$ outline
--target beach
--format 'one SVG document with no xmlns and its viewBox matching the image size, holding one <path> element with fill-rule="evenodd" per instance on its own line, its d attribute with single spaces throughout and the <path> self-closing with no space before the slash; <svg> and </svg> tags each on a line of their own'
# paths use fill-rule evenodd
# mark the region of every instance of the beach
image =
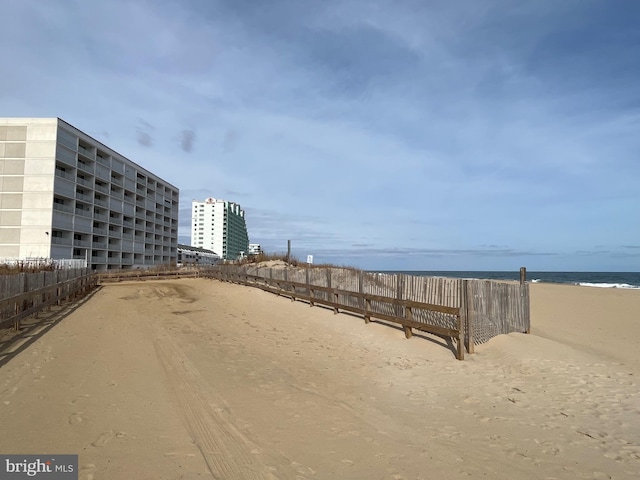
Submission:
<svg viewBox="0 0 640 480">
<path fill-rule="evenodd" d="M 0 336 L 0 454 L 79 454 L 80 479 L 394 479 L 486 478 L 495 479 L 636 479 L 640 477 L 640 321 L 640 290 L 605 289 L 536 283 L 531 285 L 532 333 L 497 336 L 460 362 L 443 339 L 417 332 L 407 340 L 401 328 L 376 321 L 367 324 L 359 317 L 297 302 L 252 288 L 200 278 L 167 281 L 127 282 L 102 286 L 78 304 L 29 323 L 17 337 Z"/>
</svg>

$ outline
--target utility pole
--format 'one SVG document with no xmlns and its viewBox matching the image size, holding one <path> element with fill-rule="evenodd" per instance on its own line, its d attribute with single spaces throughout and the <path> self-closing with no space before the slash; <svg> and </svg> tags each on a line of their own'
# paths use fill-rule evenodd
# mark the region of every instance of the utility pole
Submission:
<svg viewBox="0 0 640 480">
<path fill-rule="evenodd" d="M 291 240 L 288 240 L 287 243 L 287 264 L 291 263 L 290 262 L 291 254 Z"/>
</svg>

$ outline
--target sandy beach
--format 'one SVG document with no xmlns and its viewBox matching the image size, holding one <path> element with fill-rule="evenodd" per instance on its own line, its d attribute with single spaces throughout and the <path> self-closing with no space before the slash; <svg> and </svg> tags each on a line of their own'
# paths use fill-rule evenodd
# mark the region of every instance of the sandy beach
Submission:
<svg viewBox="0 0 640 480">
<path fill-rule="evenodd" d="M 107 284 L 79 304 L 35 321 L 16 337 L 0 336 L 0 453 L 78 453 L 82 480 L 119 479 L 469 479 L 640 479 L 640 291 L 531 284 L 532 333 L 498 336 L 459 362 L 442 339 L 419 333 L 407 341 L 402 330 L 376 321 L 366 325 L 361 318 L 282 298 L 256 289 L 203 279 Z"/>
</svg>

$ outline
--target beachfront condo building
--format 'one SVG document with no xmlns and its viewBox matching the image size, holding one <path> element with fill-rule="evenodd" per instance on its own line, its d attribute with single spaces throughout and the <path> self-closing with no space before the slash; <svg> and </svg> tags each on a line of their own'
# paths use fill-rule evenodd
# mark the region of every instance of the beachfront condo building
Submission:
<svg viewBox="0 0 640 480">
<path fill-rule="evenodd" d="M 221 258 L 214 252 L 210 250 L 181 244 L 177 244 L 177 265 L 180 267 L 184 266 L 205 265 L 214 265 L 220 262 Z"/>
<path fill-rule="evenodd" d="M 84 260 L 93 270 L 101 270 L 139 267 L 143 268 L 176 262 L 177 250 L 179 189 L 59 118 L 0 118 L 0 260 L 53 259 L 69 259 Z"/>
<path fill-rule="evenodd" d="M 248 254 L 248 236 L 245 218 L 245 213 L 237 203 L 208 197 L 204 202 L 192 201 L 192 223 L 191 242 L 192 246 L 211 250 L 217 254 L 224 260 L 236 260 Z"/>
</svg>

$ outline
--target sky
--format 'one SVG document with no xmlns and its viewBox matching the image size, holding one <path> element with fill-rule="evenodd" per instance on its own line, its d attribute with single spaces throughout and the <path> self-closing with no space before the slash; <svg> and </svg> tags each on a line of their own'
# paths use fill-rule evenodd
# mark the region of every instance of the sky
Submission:
<svg viewBox="0 0 640 480">
<path fill-rule="evenodd" d="M 179 243 L 190 243 L 191 201 L 214 197 L 239 203 L 245 212 L 250 241 L 271 253 L 285 253 L 288 239 L 298 259 L 383 270 L 518 270 L 522 265 L 533 271 L 640 271 L 640 27 L 640 1 L 540 0 L 322 0 L 112 0 L 2 1 L 0 115 L 10 117 L 60 117 L 180 189 Z"/>
</svg>

